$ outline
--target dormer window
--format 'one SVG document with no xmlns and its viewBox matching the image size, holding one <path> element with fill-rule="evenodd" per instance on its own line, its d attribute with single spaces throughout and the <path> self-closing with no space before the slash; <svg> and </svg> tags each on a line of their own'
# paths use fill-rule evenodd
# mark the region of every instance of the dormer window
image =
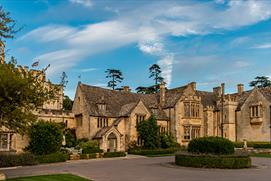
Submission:
<svg viewBox="0 0 271 181">
<path fill-rule="evenodd" d="M 106 104 L 98 104 L 98 107 L 99 111 L 105 111 L 106 109 Z"/>
</svg>

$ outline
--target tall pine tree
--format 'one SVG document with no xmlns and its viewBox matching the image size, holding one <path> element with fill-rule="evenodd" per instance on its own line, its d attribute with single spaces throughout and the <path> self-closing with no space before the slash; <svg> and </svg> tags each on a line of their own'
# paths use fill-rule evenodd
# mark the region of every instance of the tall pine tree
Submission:
<svg viewBox="0 0 271 181">
<path fill-rule="evenodd" d="M 120 83 L 121 83 L 123 79 L 124 79 L 121 71 L 116 69 L 108 69 L 105 71 L 107 74 L 106 78 L 112 79 L 108 82 L 108 85 L 106 85 L 114 90 L 115 90 L 115 89 L 119 82 Z"/>
</svg>

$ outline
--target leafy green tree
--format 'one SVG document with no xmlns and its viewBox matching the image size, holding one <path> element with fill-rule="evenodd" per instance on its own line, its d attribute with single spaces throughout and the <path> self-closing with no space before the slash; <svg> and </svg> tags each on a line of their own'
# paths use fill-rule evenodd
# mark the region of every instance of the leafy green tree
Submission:
<svg viewBox="0 0 271 181">
<path fill-rule="evenodd" d="M 153 78 L 153 79 L 155 83 L 154 85 L 156 89 L 157 92 L 158 90 L 159 85 L 158 87 L 158 85 L 164 81 L 164 79 L 161 75 L 162 72 L 160 66 L 157 64 L 153 64 L 149 69 L 150 74 L 149 78 Z"/>
<path fill-rule="evenodd" d="M 0 41 L 2 41 L 4 39 L 10 38 L 14 38 L 14 34 L 20 30 L 22 28 L 17 29 L 15 20 L 10 17 L 10 13 L 5 11 L 1 5 L 0 8 Z"/>
<path fill-rule="evenodd" d="M 108 69 L 104 72 L 107 73 L 106 79 L 107 78 L 111 79 L 108 83 L 108 87 L 112 88 L 114 90 L 118 83 L 121 83 L 123 79 L 124 79 L 121 71 L 120 70 L 112 69 Z"/>
<path fill-rule="evenodd" d="M 159 136 L 159 127 L 157 124 L 156 118 L 152 116 L 147 120 L 145 120 L 141 122 L 137 125 L 137 131 L 139 135 L 144 142 L 144 143 L 143 147 L 147 149 L 154 149 L 159 148 L 160 139 Z"/>
<path fill-rule="evenodd" d="M 250 82 L 249 85 L 252 87 L 264 88 L 265 87 L 271 87 L 271 79 L 270 81 L 269 77 L 263 76 L 258 76 L 254 78 L 256 79 L 255 80 Z"/>
<path fill-rule="evenodd" d="M 40 71 L 34 72 L 25 70 L 17 67 L 16 60 L 12 57 L 11 61 L 4 64 L 0 64 L 0 127 L 4 126 L 9 129 L 20 133 L 24 133 L 27 129 L 37 118 L 32 112 L 43 105 L 43 103 L 49 100 L 54 99 L 60 87 L 52 86 L 52 84 L 46 84 L 43 79 L 44 72 Z"/>
<path fill-rule="evenodd" d="M 54 153 L 60 150 L 62 143 L 63 136 L 61 126 L 60 124 L 52 122 L 39 121 L 31 126 L 29 130 L 30 143 L 27 149 L 32 153 L 38 155 L 44 155 Z"/>
<path fill-rule="evenodd" d="M 67 95 L 64 95 L 63 100 L 63 110 L 68 111 L 68 110 L 72 110 L 73 102 Z"/>
</svg>

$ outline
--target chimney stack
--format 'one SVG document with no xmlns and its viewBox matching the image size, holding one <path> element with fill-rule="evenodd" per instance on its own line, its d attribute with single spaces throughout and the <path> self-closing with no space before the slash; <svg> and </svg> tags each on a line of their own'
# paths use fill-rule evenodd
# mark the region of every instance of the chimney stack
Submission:
<svg viewBox="0 0 271 181">
<path fill-rule="evenodd" d="M 123 91 L 126 92 L 130 92 L 130 90 L 129 86 L 123 86 Z"/>
<path fill-rule="evenodd" d="M 244 91 L 244 84 L 238 84 L 237 87 L 238 95 L 241 95 Z"/>
<path fill-rule="evenodd" d="M 219 86 L 218 87 L 214 87 L 213 89 L 213 93 L 217 96 L 221 96 L 222 92 L 222 88 Z"/>
<path fill-rule="evenodd" d="M 19 72 L 21 73 L 23 69 L 21 65 L 18 65 L 17 67 Z"/>
<path fill-rule="evenodd" d="M 190 85 L 191 85 L 193 90 L 196 91 L 196 82 L 191 82 Z"/>
<path fill-rule="evenodd" d="M 27 72 L 28 72 L 28 68 L 30 68 L 28 66 L 24 66 L 24 71 Z"/>
<path fill-rule="evenodd" d="M 166 89 L 165 84 L 163 81 L 159 86 L 160 92 L 160 105 L 163 106 L 164 106 L 165 102 L 165 93 Z"/>
<path fill-rule="evenodd" d="M 222 83 L 221 86 L 221 92 L 223 96 L 225 93 L 225 83 Z"/>
</svg>

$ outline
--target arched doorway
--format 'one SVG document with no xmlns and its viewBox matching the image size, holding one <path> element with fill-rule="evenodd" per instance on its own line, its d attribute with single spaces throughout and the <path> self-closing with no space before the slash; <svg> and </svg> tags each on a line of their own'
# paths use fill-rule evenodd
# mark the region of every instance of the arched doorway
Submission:
<svg viewBox="0 0 271 181">
<path fill-rule="evenodd" d="M 109 134 L 107 138 L 108 145 L 107 146 L 107 151 L 109 152 L 113 152 L 117 151 L 117 137 L 116 136 L 113 132 Z"/>
</svg>

